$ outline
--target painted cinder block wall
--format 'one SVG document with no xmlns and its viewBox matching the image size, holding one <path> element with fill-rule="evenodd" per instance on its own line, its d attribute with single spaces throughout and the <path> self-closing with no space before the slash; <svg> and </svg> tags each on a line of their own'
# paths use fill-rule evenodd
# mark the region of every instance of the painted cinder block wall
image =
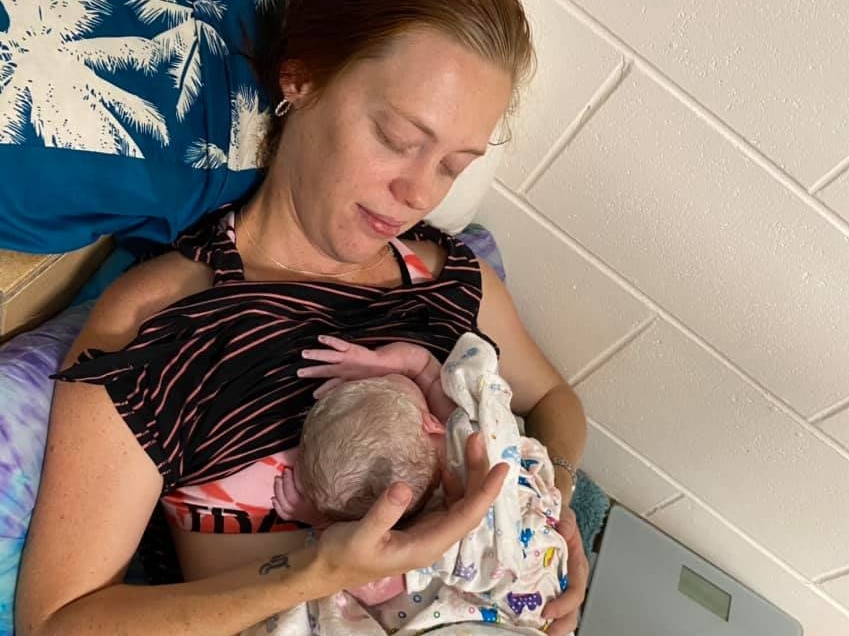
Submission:
<svg viewBox="0 0 849 636">
<path fill-rule="evenodd" d="M 611 495 L 798 618 L 808 636 L 849 635 L 849 115 L 849 4 L 842 0 L 525 0 L 534 28 L 540 67 L 512 124 L 513 140 L 477 218 L 495 233 L 507 267 L 508 284 L 530 329 L 584 400 L 590 428 L 584 468 Z"/>
</svg>

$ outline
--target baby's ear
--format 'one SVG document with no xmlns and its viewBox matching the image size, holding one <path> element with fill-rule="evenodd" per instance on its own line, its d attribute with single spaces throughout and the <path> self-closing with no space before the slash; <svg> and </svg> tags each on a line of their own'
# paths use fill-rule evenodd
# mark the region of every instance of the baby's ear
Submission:
<svg viewBox="0 0 849 636">
<path fill-rule="evenodd" d="M 424 411 L 422 419 L 422 424 L 424 431 L 428 434 L 443 435 L 446 433 L 446 429 L 443 423 L 431 413 L 428 411 Z"/>
</svg>

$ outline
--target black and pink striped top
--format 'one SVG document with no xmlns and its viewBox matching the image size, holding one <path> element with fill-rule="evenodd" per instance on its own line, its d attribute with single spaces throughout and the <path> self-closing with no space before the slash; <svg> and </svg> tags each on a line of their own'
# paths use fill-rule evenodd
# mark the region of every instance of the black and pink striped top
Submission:
<svg viewBox="0 0 849 636">
<path fill-rule="evenodd" d="M 477 319 L 481 298 L 481 275 L 476 257 L 462 242 L 427 225 L 419 224 L 402 236 L 406 239 L 435 242 L 449 254 L 443 269 L 436 279 L 413 281 L 401 253 L 394 248 L 405 281 L 397 288 L 383 288 L 335 282 L 249 282 L 244 279 L 243 265 L 227 220 L 232 218 L 232 208 L 208 218 L 181 235 L 174 246 L 187 257 L 210 266 L 214 272 L 214 286 L 175 303 L 144 321 L 136 338 L 119 352 L 87 351 L 57 378 L 104 385 L 120 414 L 164 477 L 163 495 L 185 486 L 211 482 L 232 474 L 264 458 L 297 445 L 304 419 L 314 400 L 311 393 L 322 381 L 297 378 L 296 369 L 311 362 L 301 359 L 302 349 L 317 346 L 317 335 L 330 334 L 370 347 L 401 340 L 423 345 L 443 362 L 461 333 L 478 332 Z"/>
</svg>

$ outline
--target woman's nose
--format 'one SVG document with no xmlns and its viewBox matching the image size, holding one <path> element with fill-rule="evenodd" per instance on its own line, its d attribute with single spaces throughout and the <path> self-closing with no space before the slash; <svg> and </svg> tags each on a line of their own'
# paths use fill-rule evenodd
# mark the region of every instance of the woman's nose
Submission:
<svg viewBox="0 0 849 636">
<path fill-rule="evenodd" d="M 422 212 L 428 212 L 438 202 L 440 194 L 436 191 L 437 187 L 435 180 L 426 168 L 417 167 L 394 179 L 390 186 L 392 193 L 398 201 L 410 208 Z"/>
</svg>

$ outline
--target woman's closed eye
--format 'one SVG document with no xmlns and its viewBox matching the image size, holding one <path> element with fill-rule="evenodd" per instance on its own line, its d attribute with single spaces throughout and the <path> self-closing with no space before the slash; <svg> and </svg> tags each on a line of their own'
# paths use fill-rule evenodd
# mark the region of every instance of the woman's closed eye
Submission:
<svg viewBox="0 0 849 636">
<path fill-rule="evenodd" d="M 378 124 L 375 122 L 375 132 L 381 143 L 394 152 L 398 154 L 405 154 L 410 150 L 415 147 L 416 144 L 408 143 L 392 136 Z"/>
<path fill-rule="evenodd" d="M 375 132 L 378 138 L 383 145 L 393 152 L 400 155 L 405 155 L 418 146 L 418 142 L 405 142 L 385 130 L 382 126 L 375 122 L 374 126 Z M 439 170 L 442 175 L 452 180 L 456 179 L 466 166 L 455 165 L 446 161 L 442 161 L 439 165 Z"/>
<path fill-rule="evenodd" d="M 464 168 L 463 167 L 457 168 L 451 166 L 444 161 L 440 163 L 440 170 L 443 174 L 445 176 L 452 180 L 457 178 Z"/>
</svg>

